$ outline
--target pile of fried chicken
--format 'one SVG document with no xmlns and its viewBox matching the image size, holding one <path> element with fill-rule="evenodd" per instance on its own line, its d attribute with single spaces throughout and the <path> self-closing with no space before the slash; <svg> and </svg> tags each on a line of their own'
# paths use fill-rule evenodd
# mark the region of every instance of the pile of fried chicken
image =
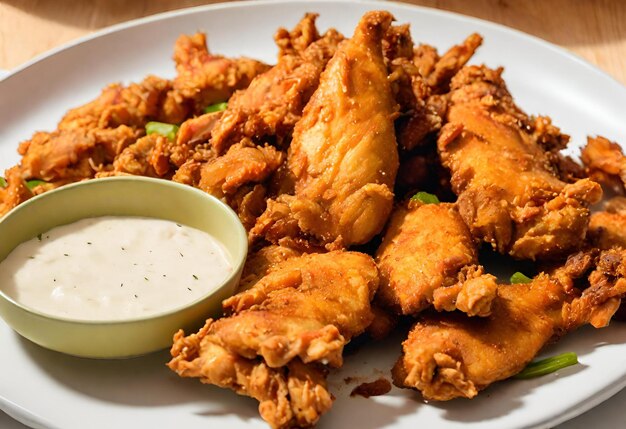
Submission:
<svg viewBox="0 0 626 429">
<path fill-rule="evenodd" d="M 144 175 L 192 185 L 223 200 L 236 211 L 249 234 L 250 249 L 238 293 L 223 302 L 224 317 L 209 320 L 196 334 L 175 333 L 169 367 L 183 377 L 191 377 L 258 399 L 260 415 L 274 428 L 312 427 L 331 408 L 334 398 L 325 381 L 330 369 L 342 367 L 344 346 L 362 333 L 376 341 L 393 330 L 398 319 L 414 321 L 392 373 L 395 386 L 418 390 L 424 399 L 444 401 L 459 397 L 472 398 L 489 385 L 517 374 L 549 343 L 585 324 L 606 327 L 626 294 L 626 199 L 618 197 L 601 206 L 603 187 L 623 196 L 626 182 L 626 159 L 619 145 L 601 137 L 590 138 L 582 153 L 583 166 L 561 153 L 570 140 L 545 116 L 529 116 L 515 104 L 502 77 L 503 70 L 466 64 L 483 40 L 476 33 L 441 55 L 432 46 L 413 43 L 408 25 L 392 25 L 393 17 L 386 11 L 371 11 L 362 17 L 350 39 L 332 29 L 321 35 L 315 26 L 316 14 L 308 14 L 290 31 L 280 28 L 274 36 L 280 52 L 274 67 L 248 58 L 227 58 L 209 53 L 203 33 L 178 38 L 175 48 L 176 76 L 172 81 L 152 76 L 137 84 L 108 86 L 96 100 L 68 112 L 54 132 L 39 132 L 19 146 L 22 162 L 5 173 L 7 185 L 0 189 L 0 215 L 36 194 L 79 180 L 118 175 Z M 528 283 L 504 284 L 487 272 L 478 259 L 481 244 L 512 259 L 533 261 L 538 273 Z M 144 131 L 149 120 L 180 125 L 174 137 Z M 411 198 L 418 190 L 437 195 L 441 203 Z M 227 101 L 226 110 L 204 113 L 205 107 Z M 42 180 L 32 190 L 27 184 L 32 179 Z"/>
</svg>

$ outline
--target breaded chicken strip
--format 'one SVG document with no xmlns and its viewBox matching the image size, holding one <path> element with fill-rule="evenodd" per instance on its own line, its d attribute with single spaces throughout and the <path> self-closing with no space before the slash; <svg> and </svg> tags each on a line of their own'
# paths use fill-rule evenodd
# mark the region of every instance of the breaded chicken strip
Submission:
<svg viewBox="0 0 626 429">
<path fill-rule="evenodd" d="M 210 341 L 204 341 L 208 330 L 208 324 L 196 334 L 185 337 L 182 331 L 176 332 L 171 350 L 172 359 L 167 365 L 181 377 L 190 377 L 199 378 L 202 383 L 215 385 L 224 388 L 228 388 L 241 395 L 253 397 L 259 401 L 259 414 L 274 429 L 305 428 L 314 426 L 320 416 L 331 408 L 333 399 L 326 387 L 326 370 L 323 366 L 313 364 L 305 365 L 296 358 L 285 367 L 276 369 L 268 367 L 265 363 L 244 358 Z"/>
<path fill-rule="evenodd" d="M 467 227 L 460 216 L 454 204 L 445 203 L 437 204 L 424 204 L 418 201 L 410 201 L 394 210 L 382 243 L 376 253 L 376 259 L 382 280 L 377 295 L 377 301 L 401 314 L 408 315 L 415 314 L 433 305 L 438 310 L 450 311 L 458 309 L 470 315 L 487 316 L 491 310 L 491 302 L 495 296 L 496 286 L 495 277 L 483 273 L 482 267 L 478 266 L 478 259 L 476 245 Z"/>
<path fill-rule="evenodd" d="M 181 330 L 176 335 L 169 366 L 181 376 L 200 377 L 203 382 L 230 388 L 239 393 L 257 398 L 261 403 L 259 409 L 262 417 L 275 428 L 310 427 L 331 407 L 332 399 L 325 386 L 325 364 L 337 367 L 342 365 L 342 349 L 353 337 L 363 333 L 374 317 L 370 305 L 379 282 L 377 269 L 371 257 L 357 252 L 329 252 L 331 253 L 296 256 L 286 255 L 283 262 L 264 264 L 269 273 L 254 283 L 252 287 L 224 301 L 224 309 L 233 315 L 216 320 L 209 320 L 199 333 L 185 338 Z"/>
<path fill-rule="evenodd" d="M 191 115 L 200 115 L 207 106 L 228 100 L 236 90 L 246 88 L 256 76 L 268 70 L 269 66 L 255 60 L 247 58 L 228 58 L 218 55 L 211 54 L 207 48 L 206 35 L 200 32 L 191 36 L 185 35 L 180 36 L 176 42 L 173 58 L 176 64 L 177 76 L 172 82 L 172 91 L 169 91 L 163 104 L 163 121 L 171 123 L 180 123 Z"/>
<path fill-rule="evenodd" d="M 604 185 L 609 186 L 618 192 L 624 193 L 626 185 L 626 158 L 620 145 L 600 136 L 593 138 L 589 136 L 587 144 L 581 151 L 581 158 L 589 176 L 593 179 Z"/>
<path fill-rule="evenodd" d="M 310 240 L 327 245 L 329 249 L 346 247 L 367 242 L 382 229 L 391 210 L 393 198 L 392 190 L 398 166 L 398 159 L 393 122 L 396 108 L 390 89 L 382 53 L 382 39 L 393 18 L 388 12 L 368 12 L 361 20 L 352 39 L 342 43 L 320 78 L 320 85 L 307 105 L 301 120 L 297 123 L 288 155 L 288 172 L 285 181 L 293 183 L 294 195 L 281 195 L 275 200 L 268 201 L 268 207 L 249 235 L 252 241 L 260 237 L 276 243 L 282 240 Z"/>
<path fill-rule="evenodd" d="M 15 166 L 5 171 L 6 188 L 0 185 L 0 218 L 10 210 L 33 196 L 33 192 L 27 187 L 25 182 L 22 177 L 21 172 L 18 166 Z"/>
<path fill-rule="evenodd" d="M 606 203 L 603 211 L 596 212 L 591 215 L 588 234 L 588 238 L 592 245 L 601 249 L 609 249 L 613 247 L 621 247 L 626 249 L 626 198 L 622 197 L 615 197 Z"/>
<path fill-rule="evenodd" d="M 393 369 L 394 383 L 401 387 L 417 389 L 428 400 L 448 400 L 458 397 L 472 398 L 492 383 L 511 377 L 522 370 L 546 344 L 583 325 L 590 324 L 597 328 L 606 326 L 619 306 L 620 298 L 626 295 L 626 250 L 609 250 L 598 254 L 580 252 L 569 257 L 566 264 L 550 274 L 543 273 L 534 278 L 531 283 L 498 286 L 498 295 L 492 306 L 492 314 L 485 318 L 468 318 L 461 314 L 438 314 L 426 316 L 416 323 L 403 345 L 403 354 Z M 576 279 L 586 279 L 587 287 L 582 291 L 573 285 Z"/>
<path fill-rule="evenodd" d="M 451 171 L 453 191 L 458 195 L 459 210 L 474 237 L 489 243 L 500 252 L 521 259 L 551 258 L 561 256 L 580 247 L 584 240 L 589 220 L 589 205 L 598 202 L 602 194 L 600 186 L 587 178 L 568 184 L 559 179 L 544 148 L 525 125 L 532 122 L 514 103 L 501 77 L 502 69 L 492 70 L 485 67 L 470 66 L 463 69 L 452 79 L 452 89 L 447 116 L 448 122 L 442 130 L 438 140 L 438 148 L 443 164 Z"/>
<path fill-rule="evenodd" d="M 278 39 L 282 49 L 277 65 L 255 78 L 247 89 L 238 92 L 232 97 L 224 114 L 212 132 L 211 144 L 218 154 L 222 154 L 233 144 L 245 137 L 258 141 L 270 136 L 280 146 L 284 146 L 284 141 L 291 136 L 295 124 L 302 117 L 302 111 L 319 84 L 320 75 L 335 52 L 343 36 L 334 30 L 330 30 L 322 37 L 318 39 L 315 21 L 317 15 L 307 14 L 294 30 L 297 34 L 298 29 L 308 28 L 302 37 L 289 42 L 296 45 L 285 44 L 283 39 Z"/>
</svg>

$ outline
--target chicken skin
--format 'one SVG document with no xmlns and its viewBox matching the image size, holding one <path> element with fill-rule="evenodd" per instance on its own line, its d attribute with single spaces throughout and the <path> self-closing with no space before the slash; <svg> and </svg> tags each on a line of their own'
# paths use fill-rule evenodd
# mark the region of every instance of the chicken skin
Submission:
<svg viewBox="0 0 626 429">
<path fill-rule="evenodd" d="M 588 238 L 592 245 L 601 249 L 609 249 L 613 247 L 621 247 L 626 249 L 626 198 L 622 197 L 615 197 L 606 203 L 603 211 L 596 212 L 591 215 L 588 234 Z"/>
<path fill-rule="evenodd" d="M 603 137 L 599 136 L 594 138 L 588 138 L 588 142 L 581 152 L 581 158 L 590 177 L 602 184 L 610 187 L 623 194 L 626 186 L 626 158 L 620 145 Z"/>
<path fill-rule="evenodd" d="M 377 289 L 379 280 L 376 267 L 372 258 L 360 252 L 336 252 L 287 257 L 283 262 L 278 262 L 251 287 L 223 302 L 224 308 L 231 315 L 214 321 L 209 319 L 201 331 L 186 338 L 180 330 L 176 335 L 169 366 L 181 376 L 200 377 L 203 382 L 231 388 L 239 393 L 250 395 L 261 401 L 260 410 L 262 416 L 274 427 L 308 427 L 316 422 L 320 415 L 329 409 L 332 400 L 325 388 L 323 365 L 341 366 L 343 346 L 354 337 L 364 332 L 373 319 L 370 303 Z M 277 390 L 267 388 L 270 379 L 274 379 L 271 385 L 291 386 L 290 376 L 296 378 L 293 383 L 308 392 L 306 396 L 286 394 L 284 388 Z M 298 404 L 302 399 L 312 403 L 305 407 Z M 275 416 L 281 408 L 281 417 Z"/>
<path fill-rule="evenodd" d="M 590 324 L 597 328 L 606 326 L 619 306 L 620 298 L 626 295 L 626 251 L 613 249 L 599 254 L 580 252 L 569 257 L 565 265 L 548 274 L 542 273 L 526 284 L 499 285 L 491 316 L 484 318 L 468 318 L 461 314 L 438 314 L 425 316 L 416 323 L 403 345 L 403 353 L 393 369 L 394 383 L 400 387 L 419 389 L 425 399 L 445 401 L 458 397 L 472 398 L 481 390 L 495 382 L 512 376 L 521 371 L 547 343 L 585 324 Z M 586 280 L 587 286 L 583 291 L 573 285 L 576 279 Z"/>
<path fill-rule="evenodd" d="M 245 137 L 259 141 L 269 136 L 280 146 L 285 146 L 285 141 L 290 138 L 295 124 L 301 118 L 303 110 L 319 83 L 320 75 L 335 52 L 343 36 L 334 30 L 330 30 L 320 39 L 315 28 L 316 14 L 307 14 L 294 30 L 295 34 L 289 37 L 297 38 L 298 28 L 305 34 L 297 40 L 288 42 L 283 39 L 278 39 L 281 52 L 277 65 L 255 78 L 245 90 L 239 91 L 230 99 L 226 111 L 212 132 L 211 144 L 218 154 L 222 154 L 233 144 Z"/>
<path fill-rule="evenodd" d="M 376 254 L 377 265 L 380 272 L 381 282 L 377 296 L 377 301 L 400 314 L 408 315 L 415 314 L 433 305 L 438 310 L 450 311 L 458 309 L 470 315 L 487 316 L 491 310 L 491 301 L 495 298 L 496 286 L 495 277 L 483 273 L 482 267 L 476 265 L 478 261 L 476 245 L 467 227 L 458 213 L 454 204 L 424 204 L 418 201 L 410 201 L 394 210 L 389 223 L 383 241 Z"/>
<path fill-rule="evenodd" d="M 281 368 L 270 368 L 262 361 L 246 359 L 212 342 L 205 340 L 208 329 L 208 324 L 197 333 L 186 337 L 181 330 L 175 334 L 171 353 L 173 358 L 167 365 L 182 377 L 199 378 L 202 383 L 215 385 L 224 388 L 228 388 L 241 395 L 253 397 L 259 401 L 259 414 L 273 429 L 306 428 L 314 426 L 320 416 L 331 408 L 333 399 L 326 386 L 326 370 L 323 366 L 314 364 L 304 365 L 298 358 Z"/>
<path fill-rule="evenodd" d="M 201 114 L 207 106 L 228 100 L 236 90 L 246 88 L 256 76 L 268 70 L 269 66 L 253 59 L 245 58 L 228 58 L 210 53 L 207 47 L 205 34 L 200 32 L 191 36 L 181 35 L 175 43 L 174 60 L 176 64 L 177 76 L 172 82 L 172 91 L 168 92 L 163 104 L 164 116 L 162 120 L 171 123 L 180 123 L 189 116 Z"/>
<path fill-rule="evenodd" d="M 568 184 L 559 179 L 544 148 L 529 131 L 531 121 L 514 103 L 501 77 L 502 69 L 492 70 L 485 67 L 470 66 L 463 69 L 453 78 L 447 118 L 448 122 L 441 131 L 438 141 L 438 148 L 443 165 L 450 170 L 453 191 L 458 195 L 459 210 L 474 237 L 492 244 L 495 249 L 519 259 L 555 258 L 579 248 L 584 240 L 589 220 L 588 206 L 599 201 L 602 194 L 600 186 L 589 179 L 582 179 Z"/>
<path fill-rule="evenodd" d="M 393 121 L 396 113 L 396 106 L 391 93 L 382 52 L 382 39 L 393 17 L 387 12 L 368 12 L 361 20 L 352 39 L 342 43 L 320 78 L 320 85 L 307 105 L 302 118 L 296 125 L 288 156 L 288 170 L 285 181 L 293 183 L 293 195 L 281 195 L 277 199 L 268 201 L 268 207 L 250 233 L 251 241 L 263 237 L 271 242 L 310 240 L 326 245 L 330 249 L 347 247 L 367 242 L 382 229 L 392 207 L 393 197 L 392 191 L 398 167 L 398 159 Z"/>
</svg>

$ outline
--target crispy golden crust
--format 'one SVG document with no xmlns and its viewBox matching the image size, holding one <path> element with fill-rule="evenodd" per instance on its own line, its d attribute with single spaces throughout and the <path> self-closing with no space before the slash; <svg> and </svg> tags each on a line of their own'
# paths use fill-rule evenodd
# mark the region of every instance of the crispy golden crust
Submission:
<svg viewBox="0 0 626 429">
<path fill-rule="evenodd" d="M 393 124 L 395 104 L 392 98 L 382 54 L 382 38 L 392 19 L 390 13 L 372 12 L 364 16 L 351 39 L 342 44 L 322 75 L 319 86 L 305 109 L 302 119 L 297 123 L 288 156 L 289 175 L 295 186 L 295 195 L 282 195 L 268 204 L 268 208 L 249 235 L 253 241 L 260 237 L 276 243 L 284 239 L 297 239 L 299 235 L 309 236 L 330 248 L 340 248 L 367 242 L 381 230 L 391 209 L 393 197 L 392 190 L 398 166 L 398 161 Z"/>
<path fill-rule="evenodd" d="M 309 28 L 300 38 L 294 33 L 295 40 L 288 42 L 296 45 L 285 45 L 277 65 L 255 78 L 246 89 L 238 92 L 230 99 L 226 111 L 212 132 L 212 145 L 216 152 L 220 154 L 245 137 L 260 142 L 266 141 L 269 136 L 279 145 L 285 146 L 285 140 L 291 136 L 294 126 L 301 116 L 303 110 L 319 83 L 320 75 L 328 62 L 335 52 L 339 43 L 343 39 L 342 35 L 331 29 L 322 37 L 315 40 Z M 315 15 L 307 14 L 296 28 L 295 32 L 314 25 Z"/>
<path fill-rule="evenodd" d="M 626 185 L 626 158 L 623 153 L 621 146 L 617 143 L 600 136 L 593 138 L 589 136 L 587 144 L 581 151 L 581 158 L 589 176 L 600 183 L 604 185 L 612 188 L 619 192 L 624 193 L 624 188 Z"/>
<path fill-rule="evenodd" d="M 374 262 L 369 256 L 353 252 L 338 252 L 297 256 L 277 248 L 271 248 L 257 256 L 254 266 L 269 273 L 259 279 L 254 279 L 251 287 L 226 300 L 223 307 L 232 315 L 214 321 L 210 319 L 200 331 L 187 337 L 180 331 L 175 335 L 169 367 L 183 377 L 199 377 L 202 382 L 218 385 L 258 399 L 261 416 L 274 428 L 310 427 L 332 406 L 332 398 L 326 389 L 326 364 L 341 366 L 343 347 L 351 338 L 364 332 L 373 318 L 370 303 L 378 285 L 378 275 Z"/>
<path fill-rule="evenodd" d="M 565 265 L 550 274 L 540 274 L 528 284 L 499 285 L 491 316 L 484 318 L 467 318 L 460 314 L 440 314 L 426 316 L 416 323 L 403 346 L 403 353 L 393 369 L 394 383 L 401 387 L 418 389 L 427 400 L 447 400 L 458 397 L 471 398 L 492 383 L 510 377 L 523 369 L 549 341 L 588 323 L 596 327 L 606 326 L 619 305 L 620 298 L 626 294 L 626 252 L 622 250 L 611 250 L 594 257 L 590 254 L 581 253 L 571 256 Z M 587 286 L 582 292 L 572 284 L 579 277 L 587 278 Z M 588 275 L 584 274 L 590 269 L 594 270 Z"/>
<path fill-rule="evenodd" d="M 453 191 L 457 194 L 460 212 L 475 237 L 490 243 L 500 252 L 522 259 L 550 258 L 563 255 L 580 247 L 584 240 L 589 219 L 588 206 L 599 201 L 602 194 L 599 184 L 584 178 L 568 185 L 558 178 L 544 149 L 522 125 L 530 120 L 514 103 L 501 77 L 502 71 L 473 66 L 464 68 L 453 80 L 451 98 L 447 116 L 448 122 L 439 136 L 438 147 L 443 164 L 451 171 Z"/>
<path fill-rule="evenodd" d="M 458 308 L 472 315 L 488 315 L 490 311 L 490 302 L 495 296 L 496 283 L 493 276 L 482 274 L 482 269 L 475 266 L 478 262 L 476 245 L 467 227 L 458 213 L 454 204 L 423 204 L 414 200 L 397 208 L 391 216 L 384 239 L 376 254 L 376 259 L 381 277 L 381 284 L 376 299 L 387 307 L 394 309 L 397 313 L 406 315 L 415 314 L 434 304 L 437 309 L 451 311 Z"/>
</svg>

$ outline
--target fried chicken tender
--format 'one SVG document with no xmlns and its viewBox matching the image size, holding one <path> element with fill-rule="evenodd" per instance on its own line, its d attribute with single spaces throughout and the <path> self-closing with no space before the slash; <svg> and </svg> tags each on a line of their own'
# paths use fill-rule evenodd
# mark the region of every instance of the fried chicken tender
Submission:
<svg viewBox="0 0 626 429">
<path fill-rule="evenodd" d="M 585 237 L 589 219 L 588 206 L 599 201 L 602 195 L 601 186 L 587 178 L 568 184 L 558 178 L 544 149 L 523 124 L 532 122 L 514 103 L 501 77 L 502 69 L 492 70 L 485 67 L 471 66 L 463 69 L 453 78 L 449 109 L 447 115 L 448 122 L 442 130 L 438 140 L 438 148 L 443 163 L 452 173 L 452 189 L 458 196 L 459 210 L 474 237 L 492 244 L 495 249 L 519 259 L 553 258 L 579 248 Z"/>
<path fill-rule="evenodd" d="M 212 132 L 212 146 L 218 154 L 224 153 L 230 146 L 245 137 L 258 141 L 268 136 L 272 137 L 279 146 L 285 146 L 284 142 L 291 136 L 295 124 L 302 117 L 302 111 L 319 84 L 320 75 L 335 52 L 343 36 L 334 30 L 330 30 L 321 38 L 316 38 L 315 21 L 317 15 L 308 13 L 293 31 L 297 34 L 301 30 L 305 33 L 299 38 L 294 34 L 296 41 L 289 40 L 289 44 L 284 43 L 284 39 L 277 39 L 282 53 L 276 66 L 255 78 L 247 89 L 238 92 L 232 97 L 224 114 Z"/>
<path fill-rule="evenodd" d="M 336 367 L 341 366 L 343 346 L 353 337 L 362 333 L 373 319 L 370 304 L 379 283 L 378 272 L 372 258 L 362 253 L 337 251 L 329 253 L 304 255 L 290 258 L 281 263 L 250 288 L 224 301 L 224 309 L 234 316 L 214 321 L 209 330 L 209 338 L 249 359 L 260 355 L 271 368 L 281 366 L 298 355 L 304 362 L 322 361 Z"/>
<path fill-rule="evenodd" d="M 63 118 L 58 125 L 58 130 L 67 130 L 116 128 L 122 125 L 133 127 L 143 127 L 149 120 L 155 120 L 161 116 L 161 105 L 167 93 L 171 88 L 171 83 L 167 80 L 152 76 L 148 76 L 140 83 L 133 83 L 126 87 L 119 84 L 113 84 L 106 87 L 98 98 L 82 106 L 70 110 Z"/>
<path fill-rule="evenodd" d="M 331 407 L 332 399 L 325 386 L 325 364 L 337 367 L 342 365 L 342 348 L 355 336 L 363 333 L 374 317 L 370 305 L 379 283 L 377 268 L 370 256 L 355 252 L 335 252 L 297 256 L 286 254 L 274 247 L 259 258 L 267 260 L 260 263 L 269 272 L 249 288 L 223 302 L 224 309 L 232 315 L 215 321 L 209 320 L 199 333 L 185 338 L 181 330 L 176 335 L 169 366 L 181 376 L 200 377 L 203 382 L 231 388 L 237 392 L 257 398 L 261 403 L 259 409 L 262 417 L 275 428 L 311 427 Z"/>
<path fill-rule="evenodd" d="M 239 394 L 253 397 L 259 401 L 259 414 L 274 429 L 285 429 L 298 427 L 305 428 L 314 426 L 320 416 L 331 408 L 333 399 L 326 386 L 326 370 L 323 366 L 313 364 L 305 365 L 296 358 L 285 367 L 276 369 L 268 367 L 265 363 L 244 358 L 210 341 L 205 341 L 209 323 L 197 333 L 186 337 L 181 329 L 176 333 L 171 351 L 172 359 L 167 365 L 181 377 L 198 377 L 202 383 L 215 385 L 224 388 L 229 388 Z"/>
<path fill-rule="evenodd" d="M 115 128 L 105 129 L 96 128 L 90 129 L 60 129 L 51 133 L 45 132 L 36 132 L 31 139 L 20 144 L 18 152 L 23 156 L 20 164 L 23 179 L 35 178 L 51 182 L 60 180 L 75 181 L 91 178 L 105 165 L 111 164 L 122 151 L 134 142 L 141 133 L 126 125 L 121 125 Z"/>
<path fill-rule="evenodd" d="M 164 111 L 170 114 L 167 122 L 180 123 L 189 116 L 201 114 L 207 106 L 228 100 L 236 90 L 246 88 L 256 76 L 268 70 L 269 66 L 253 59 L 245 58 L 232 59 L 210 53 L 207 47 L 205 34 L 200 32 L 191 36 L 183 35 L 179 37 L 175 44 L 174 57 L 178 74 L 172 83 L 172 91 L 168 92 L 164 105 Z"/>
<path fill-rule="evenodd" d="M 393 17 L 387 12 L 368 12 L 361 20 L 352 39 L 342 43 L 320 78 L 320 85 L 307 105 L 302 118 L 296 125 L 288 156 L 288 178 L 294 185 L 294 195 L 281 195 L 277 199 L 268 201 L 268 207 L 250 233 L 251 241 L 264 236 L 268 241 L 276 243 L 282 240 L 313 239 L 333 249 L 367 242 L 382 229 L 392 207 L 393 197 L 392 190 L 398 167 L 398 160 L 393 123 L 396 107 L 390 89 L 382 53 L 382 39 Z"/>
<path fill-rule="evenodd" d="M 598 182 L 610 187 L 623 194 L 626 186 L 626 158 L 620 145 L 603 137 L 599 136 L 594 138 L 589 137 L 587 144 L 581 151 L 581 158 L 589 176 Z"/>
<path fill-rule="evenodd" d="M 546 344 L 583 325 L 590 324 L 597 328 L 606 326 L 619 306 L 620 298 L 626 295 L 626 251 L 613 249 L 599 254 L 580 252 L 569 257 L 565 265 L 548 274 L 543 273 L 534 278 L 530 284 L 499 285 L 491 316 L 484 318 L 468 318 L 461 314 L 438 314 L 426 316 L 416 323 L 403 345 L 403 353 L 393 369 L 394 383 L 400 387 L 418 389 L 426 399 L 443 401 L 459 397 L 471 398 L 494 382 L 508 378 L 522 370 Z M 582 291 L 574 286 L 574 279 L 587 279 L 587 287 Z"/>
<path fill-rule="evenodd" d="M 13 208 L 32 197 L 33 193 L 26 185 L 26 184 L 22 177 L 20 168 L 16 166 L 5 171 L 5 178 L 7 185 L 5 188 L 0 185 L 0 217 L 1 217 Z"/>
<path fill-rule="evenodd" d="M 467 227 L 460 216 L 454 204 L 445 203 L 437 204 L 424 204 L 418 201 L 411 201 L 396 208 L 391 217 L 383 241 L 376 253 L 376 260 L 380 273 L 381 281 L 376 300 L 400 314 L 408 315 L 415 314 L 433 305 L 438 310 L 450 311 L 458 309 L 470 315 L 485 316 L 489 315 L 491 310 L 491 301 L 495 298 L 496 286 L 495 277 L 483 273 L 482 267 L 476 265 L 478 261 L 476 245 Z"/>
<path fill-rule="evenodd" d="M 297 249 L 275 245 L 269 245 L 249 253 L 244 266 L 241 279 L 238 288 L 238 292 L 242 292 L 251 288 L 260 280 L 272 271 L 279 267 L 282 262 L 295 257 L 301 256 L 303 252 Z"/>
<path fill-rule="evenodd" d="M 591 215 L 588 234 L 588 238 L 592 245 L 601 249 L 609 249 L 613 247 L 621 247 L 626 249 L 626 198 L 622 197 L 616 197 L 606 202 L 604 211 L 595 212 Z"/>
</svg>

